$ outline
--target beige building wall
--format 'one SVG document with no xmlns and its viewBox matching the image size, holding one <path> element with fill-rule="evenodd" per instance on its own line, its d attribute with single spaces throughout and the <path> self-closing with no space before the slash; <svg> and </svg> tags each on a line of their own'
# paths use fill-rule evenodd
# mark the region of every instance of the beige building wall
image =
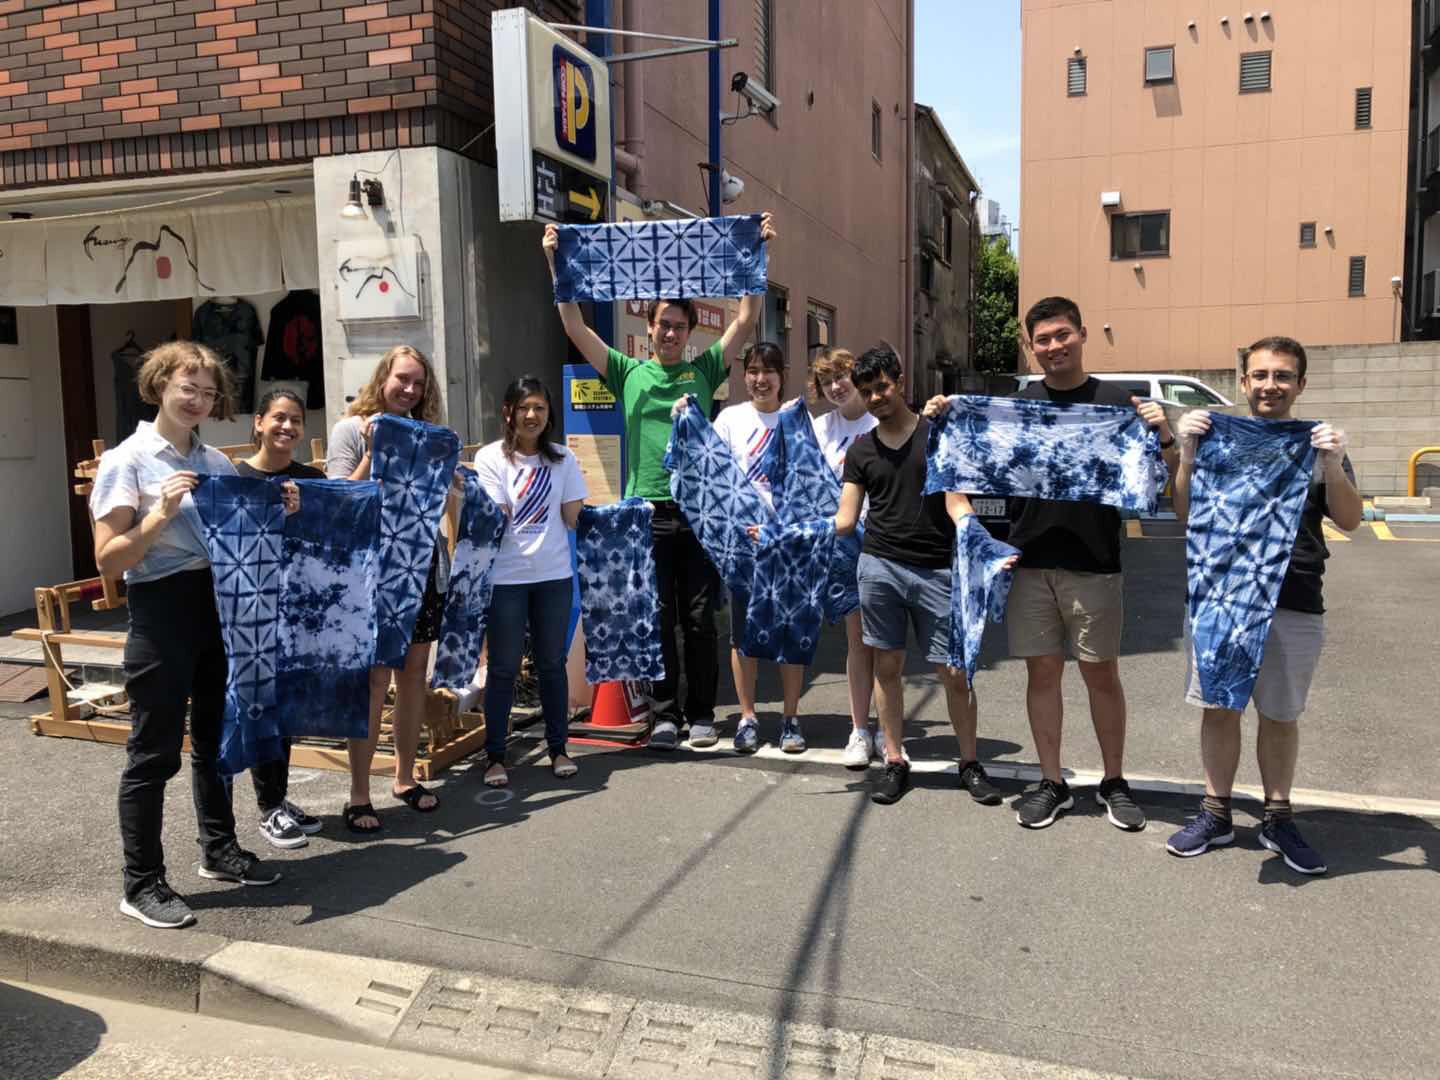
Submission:
<svg viewBox="0 0 1440 1080">
<path fill-rule="evenodd" d="M 1282 0 L 1243 5 L 1222 0 L 1022 0 L 1021 312 L 1043 295 L 1066 294 L 1079 302 L 1090 332 L 1086 365 L 1098 371 L 1234 368 L 1237 348 L 1267 334 L 1288 334 L 1307 344 L 1392 342 L 1399 312 L 1389 279 L 1403 275 L 1411 16 L 1410 0 Z M 1112 260 L 1108 212 L 1101 205 L 1101 192 L 1119 190 L 1123 212 L 1170 210 L 1170 256 Z M 1241 53 L 1272 50 L 1271 91 L 1239 93 Z M 1174 45 L 1175 82 L 1147 87 L 1142 79 L 1145 48 Z M 1088 88 L 1084 96 L 1067 97 L 1067 62 L 1078 45 L 1086 61 Z M 1373 86 L 1373 128 L 1355 131 L 1355 90 Z M 1349 298 L 1349 257 L 1366 256 L 1365 297 Z M 1317 222 L 1317 246 L 1299 247 L 1300 222 Z"/>
</svg>

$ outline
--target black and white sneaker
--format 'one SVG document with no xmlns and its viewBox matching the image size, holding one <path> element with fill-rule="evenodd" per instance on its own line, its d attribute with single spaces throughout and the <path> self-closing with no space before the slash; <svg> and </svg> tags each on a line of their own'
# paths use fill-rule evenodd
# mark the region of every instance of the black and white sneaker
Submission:
<svg viewBox="0 0 1440 1080">
<path fill-rule="evenodd" d="M 308 838 L 283 805 L 271 811 L 262 818 L 259 831 L 266 841 L 276 848 L 285 849 L 293 849 L 308 845 Z"/>
<path fill-rule="evenodd" d="M 134 898 L 123 897 L 119 909 L 122 914 L 137 919 L 148 927 L 166 929 L 182 928 L 196 922 L 196 917 L 184 900 L 170 888 L 165 879 L 161 878 L 140 890 Z"/>
<path fill-rule="evenodd" d="M 269 886 L 280 880 L 281 874 L 264 867 L 255 855 L 244 850 L 232 841 L 228 847 L 216 856 L 202 858 L 197 871 L 201 877 L 252 886 Z"/>
<path fill-rule="evenodd" d="M 1147 821 L 1146 815 L 1133 799 L 1127 783 L 1122 776 L 1102 781 L 1095 795 L 1096 803 L 1107 808 L 1107 816 L 1112 825 L 1124 831 L 1141 831 L 1146 827 Z"/>
<path fill-rule="evenodd" d="M 1057 783 L 1048 779 L 1042 779 L 1036 787 L 1026 791 L 1017 803 L 1017 822 L 1023 827 L 1031 829 L 1045 828 L 1052 824 L 1060 814 L 1072 808 L 1075 803 L 1067 783 Z"/>
<path fill-rule="evenodd" d="M 316 835 L 322 831 L 323 824 L 320 819 L 308 813 L 290 800 L 285 799 L 281 805 L 297 828 L 303 833 L 308 836 Z"/>
<path fill-rule="evenodd" d="M 979 760 L 961 763 L 959 767 L 959 784 L 962 789 L 968 791 L 974 801 L 983 805 L 997 805 L 1002 802 L 1002 794 L 991 783 Z"/>
</svg>

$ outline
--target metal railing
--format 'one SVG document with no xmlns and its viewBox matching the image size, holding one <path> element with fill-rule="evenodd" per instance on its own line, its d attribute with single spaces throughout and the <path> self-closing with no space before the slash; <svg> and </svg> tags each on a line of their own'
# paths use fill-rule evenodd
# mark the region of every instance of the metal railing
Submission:
<svg viewBox="0 0 1440 1080">
<path fill-rule="evenodd" d="M 1407 490 L 1410 497 L 1417 497 L 1417 474 L 1419 462 L 1422 456 L 1433 454 L 1440 454 L 1440 446 L 1428 446 L 1417 449 L 1410 455 L 1408 465 L 1408 481 Z"/>
</svg>

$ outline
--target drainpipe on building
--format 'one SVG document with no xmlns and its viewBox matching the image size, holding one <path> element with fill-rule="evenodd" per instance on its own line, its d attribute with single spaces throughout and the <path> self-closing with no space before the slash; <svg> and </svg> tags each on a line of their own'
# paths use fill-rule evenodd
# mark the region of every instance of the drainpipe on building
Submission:
<svg viewBox="0 0 1440 1080">
<path fill-rule="evenodd" d="M 917 396 L 916 373 L 913 359 L 915 350 L 914 309 L 915 194 L 914 185 L 916 164 L 914 154 L 914 106 L 915 96 L 914 45 L 915 9 L 914 0 L 906 0 L 906 83 L 904 168 L 905 212 L 902 311 L 903 315 L 902 338 L 911 399 L 918 402 L 923 399 L 923 395 Z"/>
<path fill-rule="evenodd" d="M 720 112 L 721 104 L 720 75 L 720 57 L 718 49 L 712 48 L 708 51 L 708 128 L 709 160 L 712 167 L 709 171 L 709 213 L 713 218 L 722 215 L 721 186 L 723 165 L 722 161 Z M 708 25 L 709 40 L 720 41 L 721 31 L 720 0 L 709 0 Z"/>
<path fill-rule="evenodd" d="M 618 168 L 627 176 L 627 188 L 638 197 L 644 193 L 643 167 L 644 143 L 644 94 L 643 63 L 632 63 L 626 66 L 623 109 L 624 138 L 615 150 L 615 160 Z M 637 14 L 637 0 L 621 0 L 621 29 L 632 31 L 639 30 Z M 635 39 L 627 39 L 633 43 L 627 46 L 627 51 L 636 51 Z"/>
<path fill-rule="evenodd" d="M 614 345 L 616 338 L 617 317 L 614 303 L 597 303 L 594 308 L 594 326 L 596 334 L 608 345 Z M 586 26 L 610 29 L 612 15 L 611 0 L 586 0 L 585 9 Z M 587 35 L 586 45 L 589 50 L 602 59 L 608 58 L 611 52 L 610 36 L 606 34 Z M 615 182 L 614 165 L 609 178 L 606 205 L 613 217 Z M 614 119 L 612 111 L 608 119 L 608 129 L 603 136 L 614 146 Z"/>
<path fill-rule="evenodd" d="M 1424 249 L 1424 200 L 1421 190 L 1426 178 L 1428 139 L 1428 97 L 1425 72 L 1425 49 L 1412 49 L 1412 65 L 1415 69 L 1416 116 L 1418 121 L 1418 147 L 1411 145 L 1415 161 L 1413 188 L 1413 274 L 1408 305 L 1402 300 L 1401 308 L 1412 307 L 1412 312 L 1408 327 L 1402 328 L 1401 339 L 1409 339 L 1413 333 L 1418 337 L 1428 313 L 1422 311 L 1425 256 Z M 1423 15 L 1424 5 L 1416 4 L 1412 17 L 1414 21 L 1413 41 L 1423 42 L 1425 31 Z"/>
</svg>

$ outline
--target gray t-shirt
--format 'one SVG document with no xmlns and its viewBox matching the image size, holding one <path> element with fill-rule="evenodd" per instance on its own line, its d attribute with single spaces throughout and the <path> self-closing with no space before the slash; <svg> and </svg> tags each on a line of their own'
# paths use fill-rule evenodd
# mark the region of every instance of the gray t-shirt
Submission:
<svg viewBox="0 0 1440 1080">
<path fill-rule="evenodd" d="M 364 417 L 351 415 L 342 419 L 333 428 L 326 455 L 326 476 L 331 479 L 349 479 L 365 454 L 366 448 L 363 432 Z"/>
</svg>

